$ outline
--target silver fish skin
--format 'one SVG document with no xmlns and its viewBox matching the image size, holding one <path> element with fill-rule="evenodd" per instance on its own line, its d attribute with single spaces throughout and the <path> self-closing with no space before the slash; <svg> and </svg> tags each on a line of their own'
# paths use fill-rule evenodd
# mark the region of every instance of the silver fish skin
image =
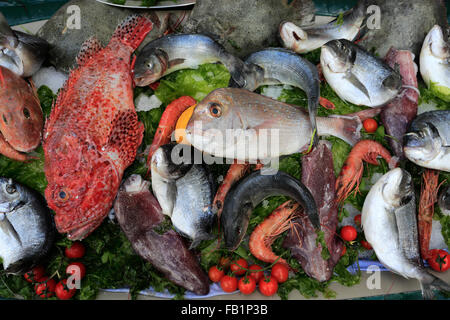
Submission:
<svg viewBox="0 0 450 320">
<path fill-rule="evenodd" d="M 447 186 L 443 188 L 439 195 L 438 202 L 439 207 L 442 213 L 447 216 L 450 216 L 450 186 Z"/>
<path fill-rule="evenodd" d="M 231 82 L 233 86 L 242 87 L 246 87 L 245 76 L 245 72 L 251 73 L 250 66 L 246 65 L 243 61 L 227 52 L 223 47 L 207 36 L 198 34 L 171 34 L 155 40 L 147 44 L 137 56 L 134 68 L 134 81 L 137 86 L 146 86 L 173 72 L 183 69 L 195 69 L 201 64 L 221 62 L 229 71 L 231 75 Z"/>
<path fill-rule="evenodd" d="M 359 1 L 355 7 L 344 13 L 342 23 L 339 22 L 337 18 L 330 22 L 319 26 L 300 27 L 291 22 L 282 22 L 279 29 L 280 36 L 285 47 L 299 53 L 306 53 L 319 48 L 329 41 L 336 39 L 346 39 L 350 41 L 355 40 L 363 27 L 363 23 L 366 17 L 366 12 L 367 8 L 366 1 Z"/>
<path fill-rule="evenodd" d="M 411 176 L 408 172 L 400 168 L 395 168 L 384 175 L 372 186 L 364 202 L 361 215 L 361 221 L 366 239 L 371 245 L 381 263 L 393 272 L 407 278 L 414 278 L 420 281 L 423 298 L 430 299 L 434 296 L 432 288 L 446 291 L 450 291 L 450 286 L 443 281 L 428 273 L 421 263 L 419 247 L 415 197 Z"/>
<path fill-rule="evenodd" d="M 317 133 L 316 117 L 320 94 L 320 81 L 317 67 L 307 60 L 301 57 L 292 51 L 280 48 L 268 48 L 249 55 L 245 61 L 248 64 L 253 64 L 260 67 L 260 72 L 256 71 L 248 75 L 252 80 L 247 79 L 247 84 L 254 83 L 254 88 L 246 88 L 252 92 L 262 85 L 274 85 L 285 84 L 302 89 L 306 94 L 308 98 L 308 110 L 312 131 Z M 318 135 L 315 135 L 314 145 L 318 144 Z"/>
<path fill-rule="evenodd" d="M 439 25 L 435 25 L 429 32 L 425 38 L 422 47 L 420 55 L 420 71 L 423 79 L 429 88 L 432 83 L 439 86 L 444 86 L 450 90 L 450 44 L 444 39 L 443 30 Z"/>
<path fill-rule="evenodd" d="M 404 136 L 404 145 L 403 149 L 406 157 L 414 163 L 422 167 L 450 172 L 450 110 L 435 110 L 419 114 L 413 121 L 408 131 Z"/>
<path fill-rule="evenodd" d="M 36 36 L 27 34 L 23 32 L 17 31 L 11 29 L 2 13 L 0 13 L 0 65 L 9 69 L 21 77 L 29 77 L 39 70 L 46 58 L 50 47 L 48 42 Z"/>
<path fill-rule="evenodd" d="M 28 271 L 42 261 L 48 253 L 52 247 L 55 235 L 55 231 L 54 220 L 41 196 L 36 192 L 22 185 L 15 182 L 11 179 L 2 177 L 0 180 L 0 253 L 6 273 L 17 274 L 22 274 Z"/>
<path fill-rule="evenodd" d="M 322 46 L 320 61 L 323 73 L 327 82 L 341 99 L 357 105 L 361 105 L 369 107 L 376 107 L 384 104 L 395 98 L 398 94 L 402 86 L 402 80 L 401 75 L 390 67 L 383 61 L 368 52 L 361 47 L 345 39 L 340 39 L 328 42 Z"/>
</svg>

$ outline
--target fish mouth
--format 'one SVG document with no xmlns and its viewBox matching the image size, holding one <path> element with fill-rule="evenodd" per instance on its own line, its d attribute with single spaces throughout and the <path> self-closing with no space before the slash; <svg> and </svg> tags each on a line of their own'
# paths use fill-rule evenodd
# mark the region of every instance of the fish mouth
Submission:
<svg viewBox="0 0 450 320">
<path fill-rule="evenodd" d="M 20 76 L 23 74 L 24 68 L 23 63 L 21 59 L 17 53 L 13 50 L 5 47 L 0 47 L 0 66 L 2 66 L 10 70 L 16 74 Z"/>
</svg>

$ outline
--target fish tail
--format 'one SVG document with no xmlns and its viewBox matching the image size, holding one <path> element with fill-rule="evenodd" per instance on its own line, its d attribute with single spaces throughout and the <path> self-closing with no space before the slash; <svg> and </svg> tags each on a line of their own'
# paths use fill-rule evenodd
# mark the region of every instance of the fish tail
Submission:
<svg viewBox="0 0 450 320">
<path fill-rule="evenodd" d="M 359 117 L 355 116 L 351 117 L 347 116 L 340 116 L 335 115 L 327 117 L 317 117 L 317 130 L 321 136 L 326 136 L 331 135 L 339 138 L 352 145 L 355 145 L 361 138 L 360 131 L 362 127 L 362 123 Z"/>
<path fill-rule="evenodd" d="M 425 278 L 420 281 L 421 291 L 422 289 L 422 295 L 425 300 L 430 300 L 434 298 L 434 294 L 433 289 L 434 289 L 445 292 L 446 294 L 450 293 L 450 285 L 445 282 L 442 280 L 434 276 L 435 275 L 428 274 Z"/>
<path fill-rule="evenodd" d="M 144 16 L 140 15 L 130 15 L 119 25 L 113 34 L 112 39 L 116 40 L 130 47 L 134 50 L 139 46 L 146 36 L 152 29 L 153 25 L 152 21 L 148 18 Z"/>
<path fill-rule="evenodd" d="M 203 241 L 212 240 L 214 237 L 215 236 L 206 232 L 202 232 L 194 239 L 193 240 L 189 248 L 189 250 L 191 250 L 195 248 Z"/>
</svg>

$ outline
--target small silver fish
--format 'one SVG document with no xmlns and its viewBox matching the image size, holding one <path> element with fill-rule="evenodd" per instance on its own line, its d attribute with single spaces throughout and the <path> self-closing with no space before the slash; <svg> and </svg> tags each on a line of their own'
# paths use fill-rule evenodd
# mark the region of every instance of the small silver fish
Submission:
<svg viewBox="0 0 450 320">
<path fill-rule="evenodd" d="M 374 56 L 359 46 L 345 39 L 331 41 L 322 46 L 320 60 L 323 73 L 327 82 L 341 99 L 357 105 L 362 105 L 370 107 L 374 107 L 382 105 L 392 100 L 397 96 L 402 85 L 402 80 L 401 75 L 390 67 L 382 60 Z"/>
<path fill-rule="evenodd" d="M 2 13 L 0 13 L 0 66 L 2 66 L 9 69 L 21 77 L 29 77 L 38 71 L 47 56 L 50 46 L 46 41 L 38 37 L 21 32 L 12 30 L 8 24 L 6 19 Z"/>
<path fill-rule="evenodd" d="M 443 281 L 428 272 L 422 265 L 419 248 L 417 218 L 414 189 L 411 176 L 408 172 L 400 168 L 395 168 L 381 177 L 370 190 L 365 200 L 362 210 L 361 221 L 366 239 L 372 246 L 380 262 L 390 270 L 407 278 L 414 278 L 420 281 L 423 298 L 428 299 L 434 298 L 432 288 L 450 292 L 450 286 Z"/>
<path fill-rule="evenodd" d="M 55 230 L 53 218 L 41 196 L 32 190 L 7 178 L 0 178 L 0 256 L 3 261 L 3 266 L 7 273 L 20 274 L 27 272 L 41 261 L 48 253 L 53 243 Z"/>
<path fill-rule="evenodd" d="M 438 204 L 441 211 L 444 215 L 450 216 L 450 186 L 445 186 L 441 192 L 440 192 L 438 200 Z"/>
</svg>

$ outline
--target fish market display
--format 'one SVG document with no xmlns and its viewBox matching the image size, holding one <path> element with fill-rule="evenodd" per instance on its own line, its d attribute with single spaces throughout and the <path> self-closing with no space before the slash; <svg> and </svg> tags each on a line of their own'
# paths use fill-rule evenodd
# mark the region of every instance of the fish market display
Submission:
<svg viewBox="0 0 450 320">
<path fill-rule="evenodd" d="M 245 65 L 243 61 L 226 52 L 224 48 L 206 36 L 198 34 L 171 34 L 155 40 L 147 44 L 140 52 L 136 60 L 134 68 L 134 80 L 137 86 L 145 86 L 157 81 L 162 77 L 178 70 L 185 69 L 196 69 L 200 64 L 221 62 L 229 71 L 231 75 L 231 81 L 239 87 L 246 87 L 245 72 L 250 72 L 248 65 Z"/>
<path fill-rule="evenodd" d="M 450 102 L 450 45 L 444 38 L 442 29 L 439 25 L 435 25 L 429 32 L 425 38 L 420 54 L 420 72 L 427 86 L 435 88 L 440 97 Z"/>
<path fill-rule="evenodd" d="M 41 141 L 44 124 L 43 114 L 35 88 L 22 78 L 17 75 L 7 68 L 0 66 L 0 103 L 1 107 L 0 132 L 0 153 L 12 159 L 20 161 L 26 161 L 33 157 L 25 153 L 30 152 L 37 148 Z"/>
<path fill-rule="evenodd" d="M 391 48 L 385 58 L 386 63 L 393 68 L 398 67 L 403 80 L 403 91 L 383 108 L 381 114 L 381 119 L 386 130 L 388 141 L 394 155 L 401 159 L 404 158 L 402 142 L 403 136 L 406 132 L 411 122 L 417 115 L 419 93 L 418 88 L 418 83 L 416 75 L 418 70 L 417 66 L 414 62 L 414 56 L 410 51 L 404 50 L 398 50 Z"/>
<path fill-rule="evenodd" d="M 439 207 L 441 211 L 444 215 L 449 216 L 450 214 L 450 186 L 447 186 L 443 188 L 439 195 L 438 202 Z"/>
<path fill-rule="evenodd" d="M 144 127 L 138 120 L 134 109 L 130 58 L 132 53 L 152 28 L 152 22 L 145 17 L 133 15 L 124 20 L 118 27 L 107 47 L 103 48 L 95 38 L 91 38 L 83 45 L 78 58 L 78 67 L 72 71 L 64 87 L 59 94 L 47 121 L 44 135 L 45 173 L 48 183 L 45 194 L 49 207 L 56 212 L 55 221 L 59 232 L 68 234 L 68 239 L 77 240 L 85 238 L 99 226 L 110 210 L 117 192 L 125 169 L 134 161 L 137 149 L 142 140 Z"/>
<path fill-rule="evenodd" d="M 131 243 L 134 250 L 143 258 L 164 274 L 168 279 L 181 286 L 199 295 L 206 295 L 209 291 L 209 284 L 208 277 L 199 265 L 196 258 L 188 249 L 182 238 L 173 229 L 164 227 L 164 216 L 158 203 L 149 190 L 150 184 L 142 179 L 139 175 L 131 175 L 128 179 L 124 181 L 117 195 L 114 205 L 116 216 L 123 231 Z"/>
<path fill-rule="evenodd" d="M 333 168 L 333 162 L 330 143 L 321 141 L 316 149 L 303 157 L 302 164 L 302 182 L 310 191 L 317 205 L 320 222 L 321 230 L 324 234 L 324 241 L 330 254 L 328 259 L 322 258 L 322 244 L 317 244 L 317 235 L 310 221 L 306 219 L 305 215 L 302 211 L 294 223 L 294 227 L 289 231 L 288 235 L 284 241 L 283 246 L 290 249 L 293 256 L 298 260 L 301 265 L 303 270 L 310 276 L 319 281 L 326 281 L 330 279 L 333 274 L 333 268 L 341 257 L 343 249 L 343 243 L 336 235 L 336 231 L 338 224 L 338 216 L 337 203 L 335 200 L 335 181 L 336 179 Z"/>
<path fill-rule="evenodd" d="M 49 252 L 52 247 L 55 233 L 55 228 L 53 218 L 46 206 L 42 197 L 34 191 L 10 179 L 1 177 L 0 180 L 0 256 L 2 260 L 4 269 L 7 273 L 18 274 L 23 274 L 41 262 Z"/>
<path fill-rule="evenodd" d="M 405 155 L 409 160 L 418 165 L 426 168 L 440 170 L 450 172 L 450 110 L 437 110 L 423 113 L 419 115 L 413 120 L 409 129 L 404 138 L 404 151 Z"/>
<path fill-rule="evenodd" d="M 2 66 L 9 69 L 19 76 L 24 77 L 29 77 L 35 73 L 40 68 L 47 56 L 50 46 L 46 41 L 36 36 L 31 35 L 18 31 L 12 30 L 8 24 L 4 16 L 0 11 L 0 66 Z"/>
<path fill-rule="evenodd" d="M 233 88 L 220 88 L 212 92 L 197 104 L 186 128 L 186 140 L 197 149 L 215 156 L 246 161 L 251 161 L 276 157 L 306 151 L 309 147 L 312 134 L 309 118 L 307 112 L 298 107 L 277 101 L 267 97 L 241 89 Z M 361 122 L 358 117 L 334 116 L 332 117 L 317 117 L 317 129 L 321 136 L 332 135 L 338 137 L 351 144 L 355 144 L 360 138 Z"/>
<path fill-rule="evenodd" d="M 399 73 L 394 70 L 381 60 L 368 52 L 359 46 L 345 39 L 339 39 L 330 41 L 323 45 L 321 51 L 320 61 L 323 73 L 327 82 L 342 100 L 358 105 L 373 107 L 379 106 L 388 102 L 397 96 L 402 85 L 402 79 Z"/>
<path fill-rule="evenodd" d="M 314 146 L 318 141 L 316 133 L 317 132 L 316 123 L 316 117 L 320 94 L 320 82 L 317 67 L 307 60 L 302 58 L 298 55 L 291 51 L 278 48 L 269 48 L 252 54 L 244 61 L 248 64 L 258 65 L 260 69 L 250 74 L 247 78 L 247 89 L 253 91 L 257 88 L 263 85 L 274 85 L 283 84 L 297 87 L 305 91 L 308 98 L 308 110 L 312 131 L 314 134 Z M 254 83 L 253 88 L 249 88 L 249 83 Z"/>
<path fill-rule="evenodd" d="M 304 27 L 300 27 L 291 22 L 283 22 L 280 26 L 280 36 L 285 47 L 299 53 L 306 53 L 319 48 L 329 41 L 336 39 L 346 39 L 350 41 L 355 40 L 360 33 L 366 16 L 367 1 L 363 0 L 359 0 L 356 6 L 339 17 L 328 23 L 323 25 Z"/>
<path fill-rule="evenodd" d="M 434 296 L 431 288 L 450 291 L 450 286 L 426 271 L 421 262 L 419 248 L 416 211 L 414 191 L 410 174 L 401 168 L 396 168 L 381 177 L 370 190 L 365 200 L 362 212 L 361 221 L 366 239 L 372 246 L 380 262 L 392 271 L 401 275 L 406 278 L 414 278 L 420 281 L 423 298 L 430 299 Z"/>
<path fill-rule="evenodd" d="M 289 196 L 303 207 L 311 222 L 314 228 L 320 228 L 317 207 L 309 190 L 299 181 L 293 177 L 281 171 L 272 172 L 272 174 L 266 171 L 263 175 L 260 170 L 252 173 L 243 179 L 230 190 L 225 200 L 224 208 L 220 218 L 220 224 L 223 230 L 225 247 L 230 250 L 234 250 L 238 247 L 246 233 L 251 213 L 256 206 L 266 198 L 277 195 L 282 195 Z"/>
<path fill-rule="evenodd" d="M 163 208 L 163 213 L 171 218 L 174 228 L 181 234 L 189 238 L 193 241 L 191 245 L 192 248 L 196 247 L 202 240 L 207 240 L 212 238 L 211 228 L 215 220 L 215 215 L 212 209 L 212 203 L 214 195 L 213 181 L 206 169 L 203 165 L 188 163 L 183 163 L 177 164 L 176 152 L 182 152 L 186 155 L 190 150 L 191 147 L 177 150 L 174 144 L 168 144 L 159 148 L 154 154 L 151 162 L 152 188 L 156 197 Z"/>
</svg>

